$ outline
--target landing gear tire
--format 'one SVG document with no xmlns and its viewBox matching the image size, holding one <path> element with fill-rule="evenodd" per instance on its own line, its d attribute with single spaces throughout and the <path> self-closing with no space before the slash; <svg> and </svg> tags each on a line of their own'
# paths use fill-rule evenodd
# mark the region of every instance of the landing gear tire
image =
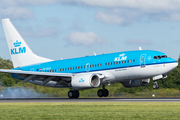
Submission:
<svg viewBox="0 0 180 120">
<path fill-rule="evenodd" d="M 79 96 L 79 91 L 75 90 L 75 94 L 74 98 L 78 98 Z"/>
<path fill-rule="evenodd" d="M 74 91 L 70 90 L 68 93 L 68 97 L 71 98 L 73 98 L 74 94 Z"/>
<path fill-rule="evenodd" d="M 103 96 L 106 97 L 109 95 L 109 91 L 106 89 L 104 89 L 104 93 Z"/>
<path fill-rule="evenodd" d="M 153 89 L 158 89 L 159 87 L 160 86 L 156 83 L 153 84 Z"/>
<path fill-rule="evenodd" d="M 107 97 L 109 95 L 109 91 L 106 89 L 100 89 L 99 91 L 98 89 L 97 95 L 100 97 Z"/>
<path fill-rule="evenodd" d="M 156 88 L 158 89 L 159 88 L 159 84 L 156 84 Z"/>
<path fill-rule="evenodd" d="M 99 97 L 103 97 L 103 92 L 105 92 L 101 89 L 99 89 L 97 93 L 97 94 Z"/>
<path fill-rule="evenodd" d="M 75 90 L 76 91 L 70 90 L 68 93 L 68 97 L 72 99 L 73 98 L 78 98 L 79 96 L 79 91 Z"/>
</svg>

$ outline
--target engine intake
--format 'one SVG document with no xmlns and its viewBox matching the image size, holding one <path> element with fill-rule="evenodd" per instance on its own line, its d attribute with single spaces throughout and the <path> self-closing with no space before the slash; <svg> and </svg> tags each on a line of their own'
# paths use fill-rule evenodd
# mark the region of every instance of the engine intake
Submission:
<svg viewBox="0 0 180 120">
<path fill-rule="evenodd" d="M 100 80 L 98 76 L 96 75 L 94 75 L 91 80 L 91 86 L 94 87 L 98 87 L 100 83 Z"/>
</svg>

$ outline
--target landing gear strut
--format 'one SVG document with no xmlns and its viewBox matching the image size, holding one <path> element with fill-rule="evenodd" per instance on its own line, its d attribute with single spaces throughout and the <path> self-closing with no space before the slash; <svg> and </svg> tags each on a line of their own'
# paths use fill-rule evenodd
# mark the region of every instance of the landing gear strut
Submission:
<svg viewBox="0 0 180 120">
<path fill-rule="evenodd" d="M 79 96 L 79 91 L 77 90 L 70 90 L 68 93 L 68 97 L 71 98 L 78 98 Z"/>
<path fill-rule="evenodd" d="M 159 87 L 159 86 L 156 80 L 153 85 L 153 89 L 158 89 Z"/>
<path fill-rule="evenodd" d="M 107 97 L 109 94 L 109 92 L 106 88 L 105 90 L 105 85 L 103 85 L 103 89 L 99 89 L 97 93 L 98 96 L 101 97 Z"/>
</svg>

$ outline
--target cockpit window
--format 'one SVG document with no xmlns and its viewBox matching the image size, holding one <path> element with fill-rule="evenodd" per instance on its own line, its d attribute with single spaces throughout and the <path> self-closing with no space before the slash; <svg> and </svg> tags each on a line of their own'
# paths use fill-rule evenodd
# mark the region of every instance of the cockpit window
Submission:
<svg viewBox="0 0 180 120">
<path fill-rule="evenodd" d="M 167 58 L 167 56 L 166 55 L 162 55 L 161 58 Z"/>
<path fill-rule="evenodd" d="M 153 57 L 154 59 L 158 59 L 158 57 L 156 56 Z"/>
<path fill-rule="evenodd" d="M 152 58 L 156 59 L 167 58 L 167 55 L 163 55 L 159 56 L 155 56 Z"/>
<path fill-rule="evenodd" d="M 157 56 L 159 60 L 160 58 L 161 60 L 161 56 Z"/>
</svg>

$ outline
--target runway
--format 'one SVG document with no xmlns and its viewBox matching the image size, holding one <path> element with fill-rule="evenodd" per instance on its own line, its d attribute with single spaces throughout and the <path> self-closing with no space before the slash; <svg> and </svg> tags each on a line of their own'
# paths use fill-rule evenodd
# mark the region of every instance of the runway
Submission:
<svg viewBox="0 0 180 120">
<path fill-rule="evenodd" d="M 26 102 L 180 102 L 180 98 L 80 98 L 76 99 L 62 98 L 0 98 L 0 103 L 15 102 L 13 103 Z"/>
</svg>

